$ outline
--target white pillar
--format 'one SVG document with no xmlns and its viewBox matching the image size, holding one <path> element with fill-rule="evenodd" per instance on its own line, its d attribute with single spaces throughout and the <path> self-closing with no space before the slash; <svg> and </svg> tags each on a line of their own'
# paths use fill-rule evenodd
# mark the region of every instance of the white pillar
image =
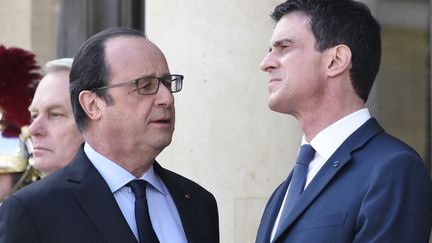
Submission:
<svg viewBox="0 0 432 243">
<path fill-rule="evenodd" d="M 0 0 L 0 43 L 8 47 L 19 47 L 30 51 L 36 55 L 36 59 L 41 66 L 47 61 L 55 58 L 56 42 L 55 43 L 56 24 L 57 20 L 56 15 L 58 11 L 57 6 L 57 0 L 40 0 L 36 1 L 26 0 L 13 1 L 5 0 Z"/>
<path fill-rule="evenodd" d="M 0 22 L 3 24 L 0 24 L 0 44 L 6 45 L 8 47 L 14 46 L 26 49 L 30 49 L 32 45 L 31 44 L 31 0 L 13 1 L 4 0 L 0 0 L 0 6 L 2 6 L 0 9 Z"/>
</svg>

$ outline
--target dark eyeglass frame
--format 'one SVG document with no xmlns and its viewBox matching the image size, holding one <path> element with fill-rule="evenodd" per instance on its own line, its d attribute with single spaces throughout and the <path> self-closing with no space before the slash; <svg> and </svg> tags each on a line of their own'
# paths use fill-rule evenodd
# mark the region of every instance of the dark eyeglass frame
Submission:
<svg viewBox="0 0 432 243">
<path fill-rule="evenodd" d="M 134 91 L 136 90 L 140 95 L 150 95 L 155 94 L 158 92 L 159 88 L 161 82 L 165 85 L 170 93 L 174 93 L 178 92 L 182 90 L 184 76 L 179 74 L 172 74 L 164 77 L 158 77 L 150 76 L 137 78 L 137 79 L 124 82 L 116 84 L 99 87 L 92 90 L 93 92 L 99 90 L 130 85 L 134 85 L 137 87 Z M 156 79 L 157 81 L 157 86 L 155 90 L 150 92 L 147 92 L 143 93 L 139 86 L 140 81 L 150 80 L 148 79 Z M 174 90 L 173 91 L 171 84 L 176 81 L 176 86 L 175 84 L 176 89 Z"/>
</svg>

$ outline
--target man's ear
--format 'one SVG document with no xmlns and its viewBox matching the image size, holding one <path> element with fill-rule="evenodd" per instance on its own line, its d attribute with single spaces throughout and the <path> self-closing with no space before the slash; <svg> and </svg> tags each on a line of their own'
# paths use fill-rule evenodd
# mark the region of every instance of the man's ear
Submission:
<svg viewBox="0 0 432 243">
<path fill-rule="evenodd" d="M 99 120 L 101 116 L 101 109 L 100 111 L 101 100 L 96 94 L 90 91 L 86 90 L 80 92 L 79 97 L 79 102 L 84 111 L 91 120 Z"/>
<path fill-rule="evenodd" d="M 351 67 L 351 58 L 352 56 L 351 51 L 349 47 L 345 45 L 339 45 L 334 47 L 329 50 L 329 62 L 327 69 L 328 76 L 334 77 L 350 69 Z"/>
</svg>

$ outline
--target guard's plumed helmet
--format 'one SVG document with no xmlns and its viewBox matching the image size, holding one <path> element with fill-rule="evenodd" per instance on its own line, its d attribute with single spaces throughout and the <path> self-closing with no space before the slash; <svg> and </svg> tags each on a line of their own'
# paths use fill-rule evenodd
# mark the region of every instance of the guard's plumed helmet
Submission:
<svg viewBox="0 0 432 243">
<path fill-rule="evenodd" d="M 30 139 L 26 127 L 30 122 L 30 116 L 28 111 L 37 83 L 41 78 L 40 69 L 35 60 L 35 55 L 30 52 L 23 49 L 14 47 L 8 48 L 0 44 L 0 173 L 10 173 L 25 172 L 28 167 L 28 150 L 26 146 L 26 141 Z"/>
</svg>

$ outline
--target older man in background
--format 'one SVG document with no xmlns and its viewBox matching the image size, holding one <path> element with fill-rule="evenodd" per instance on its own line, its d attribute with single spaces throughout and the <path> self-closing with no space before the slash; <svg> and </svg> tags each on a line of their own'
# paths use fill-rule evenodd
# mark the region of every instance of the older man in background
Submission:
<svg viewBox="0 0 432 243">
<path fill-rule="evenodd" d="M 32 102 L 29 108 L 32 120 L 29 130 L 33 143 L 34 166 L 41 172 L 42 176 L 45 176 L 64 166 L 72 159 L 83 139 L 75 123 L 72 110 L 69 92 L 69 75 L 73 60 L 72 58 L 63 58 L 48 62 L 45 66 L 45 70 L 46 74 L 40 82 L 37 88 Z"/>
</svg>

